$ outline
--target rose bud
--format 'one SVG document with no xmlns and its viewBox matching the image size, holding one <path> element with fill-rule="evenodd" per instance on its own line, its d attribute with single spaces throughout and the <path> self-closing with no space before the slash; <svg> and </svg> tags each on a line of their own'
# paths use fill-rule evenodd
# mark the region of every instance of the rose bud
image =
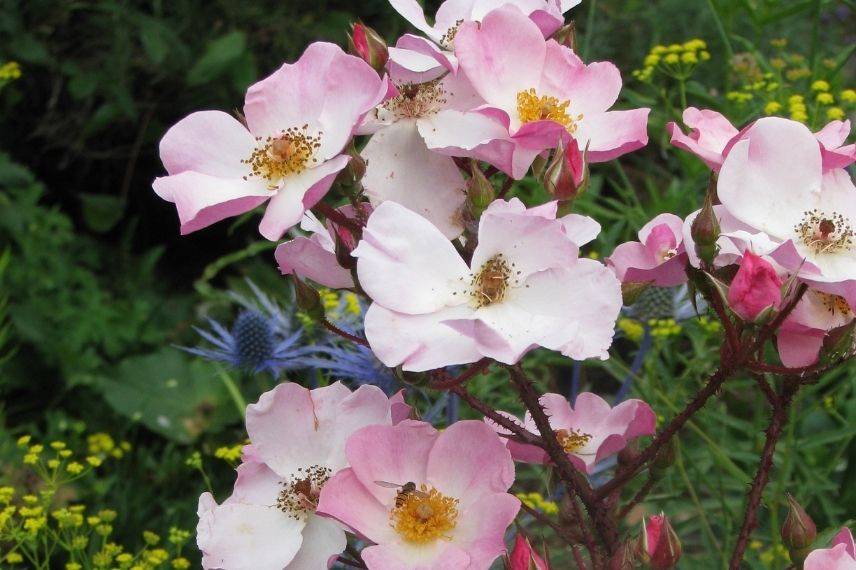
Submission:
<svg viewBox="0 0 856 570">
<path fill-rule="evenodd" d="M 550 570 L 547 564 L 544 560 L 532 547 L 527 537 L 518 531 L 515 541 L 515 545 L 508 559 L 508 570 Z"/>
<path fill-rule="evenodd" d="M 720 228 L 718 219 L 714 211 L 713 190 L 709 188 L 702 208 L 693 222 L 691 226 L 691 236 L 695 244 L 696 252 L 699 258 L 707 264 L 712 264 L 717 254 L 718 250 L 717 241 L 720 235 Z M 712 185 L 715 179 L 712 178 Z"/>
<path fill-rule="evenodd" d="M 729 287 L 727 301 L 732 310 L 744 320 L 753 321 L 763 312 L 770 307 L 778 308 L 782 299 L 781 289 L 782 281 L 771 264 L 767 261 L 747 250 L 743 256 L 738 270 Z"/>
<path fill-rule="evenodd" d="M 365 61 L 373 68 L 380 73 L 385 67 L 389 57 L 388 49 L 386 43 L 380 35 L 374 30 L 361 22 L 352 23 L 352 29 L 350 34 L 348 34 L 349 44 L 349 51 Z"/>
<path fill-rule="evenodd" d="M 300 311 L 308 316 L 314 321 L 323 321 L 326 317 L 325 310 L 318 291 L 295 275 L 291 275 L 295 291 L 295 299 L 297 307 Z"/>
<path fill-rule="evenodd" d="M 542 177 L 542 183 L 549 193 L 560 201 L 574 200 L 584 192 L 588 182 L 586 159 L 585 154 L 580 151 L 577 141 L 573 138 L 566 148 L 561 142 L 547 165 Z"/>
<path fill-rule="evenodd" d="M 781 537 L 785 545 L 789 550 L 794 560 L 802 560 L 808 553 L 807 549 L 814 541 L 817 535 L 817 531 L 815 523 L 798 502 L 789 494 L 787 495 L 788 507 L 788 513 L 781 529 Z"/>
<path fill-rule="evenodd" d="M 484 173 L 478 166 L 477 161 L 470 161 L 470 177 L 467 183 L 467 196 L 471 207 L 470 209 L 474 217 L 478 218 L 484 210 L 495 199 L 495 190 L 491 182 L 487 178 Z"/>
<path fill-rule="evenodd" d="M 570 22 L 556 31 L 552 38 L 554 40 L 558 43 L 576 52 L 576 31 L 574 22 Z"/>
<path fill-rule="evenodd" d="M 648 517 L 647 522 L 643 521 L 643 530 L 639 540 L 639 553 L 645 564 L 649 568 L 657 570 L 667 570 L 675 567 L 681 556 L 682 550 L 680 542 L 666 515 L 661 514 Z"/>
</svg>

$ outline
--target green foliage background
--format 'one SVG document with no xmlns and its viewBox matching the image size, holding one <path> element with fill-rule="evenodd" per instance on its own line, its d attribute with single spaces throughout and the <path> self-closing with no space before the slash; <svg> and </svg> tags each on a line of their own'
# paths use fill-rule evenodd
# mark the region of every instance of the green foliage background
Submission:
<svg viewBox="0 0 856 570">
<path fill-rule="evenodd" d="M 231 466 L 211 456 L 216 447 L 239 443 L 245 435 L 218 368 L 179 352 L 173 345 L 195 343 L 190 327 L 208 313 L 228 318 L 235 312 L 223 293 L 249 277 L 273 295 L 285 299 L 285 287 L 273 268 L 271 251 L 244 218 L 180 238 L 172 206 L 155 198 L 149 183 L 162 172 L 157 155 L 157 141 L 169 126 L 194 109 L 239 109 L 246 86 L 298 55 L 310 41 L 325 40 L 344 44 L 347 25 L 358 16 L 391 40 L 408 28 L 384 0 L 137 1 L 5 0 L 0 11 L 0 62 L 19 61 L 23 76 L 0 89 L 0 434 L 0 479 L 28 485 L 14 441 L 20 434 L 82 442 L 86 433 L 104 431 L 133 444 L 127 457 L 70 490 L 73 500 L 118 510 L 117 539 L 133 546 L 144 529 L 193 528 L 196 499 L 207 483 L 185 460 L 197 449 L 215 490 L 225 496 L 233 477 Z M 854 2 L 849 0 L 586 0 L 573 11 L 584 59 L 612 59 L 625 75 L 625 104 L 652 106 L 649 147 L 615 162 L 594 167 L 592 188 L 578 207 L 603 223 L 604 232 L 592 249 L 604 256 L 659 211 L 687 214 L 698 207 L 708 173 L 700 162 L 669 147 L 664 126 L 681 107 L 674 81 L 644 86 L 630 77 L 652 45 L 703 38 L 713 57 L 685 84 L 689 104 L 720 109 L 739 124 L 763 114 L 761 103 L 733 104 L 724 94 L 741 86 L 731 58 L 736 52 L 751 54 L 763 69 L 769 69 L 770 39 L 786 38 L 814 75 L 853 88 Z M 663 509 L 675 519 L 687 553 L 681 568 L 719 568 L 741 518 L 741 502 L 763 440 L 766 411 L 747 381 L 737 381 L 683 433 L 681 460 L 646 502 L 646 509 Z M 844 524 L 856 514 L 856 382 L 852 367 L 835 372 L 801 395 L 778 458 L 750 568 L 785 566 L 776 553 L 785 492 L 794 493 L 822 528 Z M 657 339 L 634 387 L 667 420 L 716 363 L 716 337 L 691 322 L 677 334 Z M 606 394 L 615 390 L 638 346 L 626 338 L 617 343 L 614 359 L 584 367 L 584 386 Z M 539 351 L 531 362 L 545 389 L 567 391 L 571 363 Z M 475 389 L 499 408 L 515 411 L 517 404 L 499 375 L 476 380 Z M 242 379 L 246 397 L 251 401 L 276 378 Z M 547 484 L 525 467 L 519 475 L 526 489 L 547 493 Z M 533 180 L 524 180 L 513 190 L 522 197 L 544 199 Z M 808 92 L 808 79 L 795 88 Z M 553 550 L 555 561 L 567 554 Z"/>
</svg>

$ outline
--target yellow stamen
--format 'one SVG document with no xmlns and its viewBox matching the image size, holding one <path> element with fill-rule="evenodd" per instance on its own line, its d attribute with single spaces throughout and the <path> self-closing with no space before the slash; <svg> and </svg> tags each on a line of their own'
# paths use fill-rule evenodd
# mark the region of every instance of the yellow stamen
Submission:
<svg viewBox="0 0 856 570">
<path fill-rule="evenodd" d="M 423 484 L 418 492 L 409 493 L 390 513 L 390 525 L 408 542 L 419 544 L 424 544 L 439 539 L 450 539 L 449 533 L 455 528 L 458 516 L 458 500 L 443 495 L 435 489 L 429 489 Z"/>
<path fill-rule="evenodd" d="M 526 123 L 543 120 L 551 120 L 564 126 L 573 135 L 578 129 L 578 121 L 583 120 L 583 113 L 573 117 L 567 112 L 571 101 L 567 100 L 560 102 L 557 97 L 543 95 L 539 96 L 534 88 L 517 93 L 517 111 L 522 123 Z"/>
<path fill-rule="evenodd" d="M 486 261 L 473 280 L 471 286 L 471 294 L 474 305 L 478 308 L 502 301 L 509 287 L 513 263 L 511 267 L 500 253 Z"/>
<path fill-rule="evenodd" d="M 578 430 L 572 429 L 561 429 L 556 431 L 556 437 L 566 453 L 579 453 L 588 443 L 592 439 L 592 435 L 583 433 Z"/>
<path fill-rule="evenodd" d="M 320 146 L 320 136 L 312 136 L 307 133 L 308 125 L 299 128 L 291 127 L 277 136 L 264 138 L 256 137 L 257 147 L 248 159 L 242 160 L 243 163 L 249 165 L 251 169 L 251 176 L 267 179 L 269 189 L 274 190 L 278 187 L 279 182 L 286 176 L 303 172 L 309 163 L 318 161 L 312 156 Z"/>
</svg>

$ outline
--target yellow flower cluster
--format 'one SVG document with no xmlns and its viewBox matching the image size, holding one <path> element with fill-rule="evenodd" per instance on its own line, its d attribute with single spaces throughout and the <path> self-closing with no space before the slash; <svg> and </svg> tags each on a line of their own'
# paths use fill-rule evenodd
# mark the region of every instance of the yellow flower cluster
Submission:
<svg viewBox="0 0 856 570">
<path fill-rule="evenodd" d="M 334 321 L 351 315 L 355 316 L 359 316 L 362 311 L 357 295 L 352 292 L 339 292 L 325 288 L 322 288 L 318 290 L 321 302 L 326 314 Z M 315 324 L 312 318 L 302 312 L 298 312 L 297 317 L 303 326 L 311 329 Z"/>
<path fill-rule="evenodd" d="M 216 458 L 221 459 L 233 466 L 238 463 L 242 455 L 243 446 L 247 445 L 248 441 L 245 442 L 239 443 L 232 446 L 223 446 L 216 449 L 214 455 Z"/>
<path fill-rule="evenodd" d="M 19 63 L 15 61 L 9 61 L 0 66 L 0 85 L 13 81 L 21 77 L 22 73 Z"/>
<path fill-rule="evenodd" d="M 654 46 L 644 58 L 642 68 L 633 71 L 633 76 L 640 81 L 647 82 L 651 81 L 656 72 L 681 80 L 687 79 L 693 72 L 698 64 L 709 60 L 711 55 L 707 48 L 706 42 L 697 38 L 686 41 L 682 44 L 660 45 Z"/>
<path fill-rule="evenodd" d="M 638 320 L 627 318 L 620 318 L 617 324 L 618 328 L 624 333 L 627 338 L 634 342 L 639 343 L 644 335 L 644 326 Z"/>
<path fill-rule="evenodd" d="M 97 433 L 88 437 L 85 444 L 88 454 L 80 454 L 64 441 L 36 442 L 28 435 L 20 437 L 17 443 L 22 452 L 21 464 L 35 475 L 24 478 L 34 491 L 30 492 L 7 485 L 0 486 L 0 542 L 3 546 L 0 556 L 0 567 L 25 564 L 29 567 L 62 567 L 59 560 L 65 560 L 65 570 L 103 569 L 152 570 L 170 568 L 186 570 L 191 562 L 180 554 L 192 535 L 189 531 L 177 528 L 170 529 L 167 545 L 155 548 L 161 541 L 160 536 L 148 531 L 142 536 L 143 548 L 128 548 L 111 541 L 118 512 L 110 509 L 93 510 L 83 504 L 67 504 L 69 493 L 63 486 L 88 474 L 104 461 L 121 457 L 132 448 L 127 442 L 117 444 L 109 434 Z"/>
<path fill-rule="evenodd" d="M 669 318 L 664 319 L 653 319 L 648 322 L 648 324 L 651 329 L 651 335 L 655 338 L 666 338 L 680 335 L 682 331 L 682 326 L 675 321 L 675 319 Z"/>
<path fill-rule="evenodd" d="M 844 119 L 856 106 L 856 91 L 850 88 L 837 90 L 831 81 L 822 75 L 827 72 L 822 69 L 815 75 L 808 64 L 806 58 L 800 54 L 786 52 L 787 40 L 781 39 L 770 42 L 777 52 L 775 56 L 769 59 L 769 71 L 764 72 L 755 55 L 747 53 L 737 54 L 731 62 L 732 72 L 742 87 L 726 94 L 726 99 L 741 106 L 753 103 L 765 115 L 784 115 L 815 128 L 821 127 L 826 121 Z M 824 60 L 825 68 L 836 68 L 836 62 Z"/>
<path fill-rule="evenodd" d="M 558 513 L 558 506 L 556 502 L 545 499 L 542 494 L 535 492 L 531 492 L 529 493 L 517 493 L 516 496 L 529 508 L 540 511 L 548 515 L 553 515 Z"/>
</svg>

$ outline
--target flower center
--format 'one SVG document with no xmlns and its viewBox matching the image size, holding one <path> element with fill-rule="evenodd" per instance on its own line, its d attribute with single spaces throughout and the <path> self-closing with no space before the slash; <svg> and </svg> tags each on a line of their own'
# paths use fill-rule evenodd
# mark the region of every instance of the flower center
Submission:
<svg viewBox="0 0 856 570">
<path fill-rule="evenodd" d="M 509 287 L 512 274 L 512 268 L 514 264 L 509 265 L 501 253 L 494 256 L 484 263 L 480 270 L 473 278 L 471 284 L 471 296 L 476 308 L 484 307 L 503 300 Z"/>
<path fill-rule="evenodd" d="M 459 19 L 455 24 L 448 29 L 440 39 L 440 46 L 448 50 L 452 50 L 454 40 L 459 28 L 460 24 L 463 23 L 463 19 Z"/>
<path fill-rule="evenodd" d="M 287 515 L 299 520 L 316 510 L 321 489 L 331 475 L 331 470 L 327 467 L 313 465 L 305 468 L 298 468 L 297 473 L 290 481 L 284 481 L 276 502 L 276 506 Z"/>
<path fill-rule="evenodd" d="M 578 430 L 572 429 L 560 429 L 555 432 L 558 441 L 566 453 L 577 453 L 583 449 L 588 443 L 592 439 L 592 435 L 584 433 Z"/>
<path fill-rule="evenodd" d="M 844 317 L 849 317 L 853 315 L 853 311 L 845 298 L 841 296 L 827 293 L 818 292 L 821 301 L 828 311 L 833 315 L 839 314 Z"/>
<path fill-rule="evenodd" d="M 242 160 L 243 163 L 249 165 L 251 169 L 251 176 L 267 179 L 270 191 L 276 189 L 280 181 L 286 176 L 303 172 L 309 163 L 317 162 L 313 155 L 320 146 L 320 136 L 312 136 L 307 133 L 308 124 L 299 128 L 293 127 L 283 131 L 280 135 L 264 139 L 256 137 L 257 147 L 248 159 Z"/>
<path fill-rule="evenodd" d="M 578 128 L 578 122 L 584 118 L 582 113 L 573 118 L 568 112 L 570 100 L 560 102 L 556 97 L 543 95 L 539 96 L 534 88 L 517 93 L 517 111 L 522 123 L 526 123 L 544 120 L 550 120 L 563 125 L 570 134 L 574 134 Z"/>
<path fill-rule="evenodd" d="M 401 491 L 396 499 L 396 504 L 390 513 L 390 524 L 406 541 L 418 544 L 424 544 L 439 539 L 450 539 L 449 532 L 455 528 L 458 516 L 458 500 L 445 496 L 435 489 L 426 487 L 423 483 L 419 490 Z"/>
<path fill-rule="evenodd" d="M 396 86 L 400 94 L 380 104 L 380 112 L 391 113 L 394 119 L 413 118 L 418 118 L 434 114 L 443 108 L 447 101 L 445 97 L 446 93 L 439 79 L 427 82 L 415 84 L 409 83 Z"/>
<path fill-rule="evenodd" d="M 854 242 L 854 231 L 852 226 L 844 216 L 834 212 L 830 214 L 815 209 L 805 213 L 802 221 L 794 227 L 795 231 L 804 244 L 815 254 L 838 253 L 851 250 Z"/>
</svg>

